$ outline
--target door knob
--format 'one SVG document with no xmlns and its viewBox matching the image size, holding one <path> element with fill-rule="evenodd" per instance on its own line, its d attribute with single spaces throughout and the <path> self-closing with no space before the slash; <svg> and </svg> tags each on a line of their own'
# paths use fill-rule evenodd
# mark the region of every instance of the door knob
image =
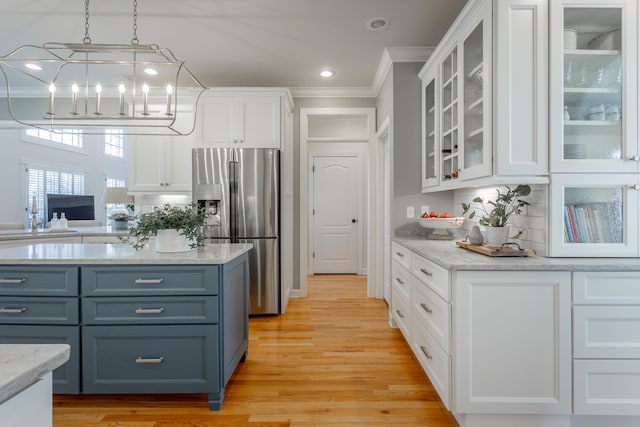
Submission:
<svg viewBox="0 0 640 427">
<path fill-rule="evenodd" d="M 352 219 L 351 221 L 352 223 L 356 223 L 358 221 L 356 219 Z"/>
</svg>

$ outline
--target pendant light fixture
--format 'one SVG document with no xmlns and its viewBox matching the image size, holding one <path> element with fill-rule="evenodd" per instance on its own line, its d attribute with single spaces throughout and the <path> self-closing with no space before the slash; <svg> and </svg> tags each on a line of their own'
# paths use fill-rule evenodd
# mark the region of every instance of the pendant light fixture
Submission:
<svg viewBox="0 0 640 427">
<path fill-rule="evenodd" d="M 89 0 L 85 0 L 85 36 L 82 43 L 69 43 L 47 42 L 41 46 L 25 45 L 19 47 L 0 59 L 0 67 L 6 83 L 5 95 L 9 117 L 21 124 L 55 132 L 64 129 L 82 129 L 82 133 L 101 134 L 105 128 L 121 128 L 128 135 L 182 135 L 191 133 L 194 129 L 198 99 L 206 88 L 169 49 L 161 48 L 154 44 L 140 44 L 137 35 L 137 0 L 133 0 L 133 36 L 130 44 L 93 44 L 89 35 Z"/>
</svg>

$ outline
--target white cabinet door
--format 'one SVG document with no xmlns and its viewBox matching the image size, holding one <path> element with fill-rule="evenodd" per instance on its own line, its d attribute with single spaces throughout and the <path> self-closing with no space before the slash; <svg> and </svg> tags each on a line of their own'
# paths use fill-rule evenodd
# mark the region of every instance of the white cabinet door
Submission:
<svg viewBox="0 0 640 427">
<path fill-rule="evenodd" d="M 186 193 L 191 192 L 191 162 L 191 150 L 193 146 L 193 138 L 189 136 L 138 136 L 131 139 L 129 146 L 129 191 L 140 193 L 163 193 L 167 194 Z"/>
<path fill-rule="evenodd" d="M 571 272 L 462 271 L 457 274 L 455 313 L 456 322 L 455 347 L 457 351 L 454 376 L 457 411 L 461 413 L 494 414 L 570 414 L 571 407 Z"/>
<path fill-rule="evenodd" d="M 213 147 L 262 148 L 281 148 L 281 97 L 277 95 L 266 95 L 249 95 L 239 96 L 223 95 L 203 96 L 199 110 L 199 123 L 197 124 L 196 141 L 197 147 Z"/>
<path fill-rule="evenodd" d="M 574 412 L 578 415 L 613 415 L 617 416 L 628 415 L 640 415 L 640 360 L 575 360 L 574 365 Z M 630 420 L 630 425 L 638 425 Z"/>
<path fill-rule="evenodd" d="M 498 175 L 547 175 L 548 169 L 548 0 L 505 0 L 495 2 L 496 37 L 495 104 L 495 167 Z"/>
</svg>

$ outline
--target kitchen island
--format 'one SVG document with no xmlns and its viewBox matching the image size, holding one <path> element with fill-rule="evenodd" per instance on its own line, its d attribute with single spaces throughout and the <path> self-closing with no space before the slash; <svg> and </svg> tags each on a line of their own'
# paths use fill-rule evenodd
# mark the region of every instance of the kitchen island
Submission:
<svg viewBox="0 0 640 427">
<path fill-rule="evenodd" d="M 210 409 L 220 409 L 224 396 L 224 388 L 236 367 L 246 356 L 248 345 L 248 254 L 251 244 L 209 244 L 194 251 L 181 253 L 156 253 L 152 245 L 137 251 L 127 244 L 40 243 L 0 250 L 0 339 L 0 343 L 66 343 L 72 347 L 68 364 L 54 372 L 54 391 L 60 393 L 208 393 Z"/>
<path fill-rule="evenodd" d="M 437 241 L 411 237 L 395 237 L 392 246 L 390 322 L 400 329 L 446 406 L 454 415 L 462 427 L 601 427 L 627 427 L 640 425 L 640 258 L 550 258 L 538 256 L 520 257 L 490 257 L 458 247 L 454 241 Z"/>
<path fill-rule="evenodd" d="M 70 347 L 65 344 L 37 345 L 18 345 L 6 344 L 0 346 L 0 418 L 2 427 L 15 427 L 32 426 L 47 427 L 52 425 L 52 389 L 51 372 L 67 361 L 70 353 Z"/>
</svg>

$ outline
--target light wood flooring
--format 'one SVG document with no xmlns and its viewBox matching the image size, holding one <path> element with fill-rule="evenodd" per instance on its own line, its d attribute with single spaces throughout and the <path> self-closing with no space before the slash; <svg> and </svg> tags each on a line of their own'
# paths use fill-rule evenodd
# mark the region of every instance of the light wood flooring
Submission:
<svg viewBox="0 0 640 427">
<path fill-rule="evenodd" d="M 255 426 L 273 427 L 318 426 L 458 426 L 451 414 L 447 412 L 398 329 L 389 328 L 387 304 L 381 300 L 368 299 L 366 295 L 366 278 L 361 276 L 335 275 L 317 275 L 309 278 L 308 298 L 291 300 L 286 314 L 275 317 L 254 317 L 250 319 L 250 338 L 248 358 L 237 370 L 227 386 L 222 410 L 218 412 L 209 411 L 205 395 L 55 395 L 54 400 L 54 427 L 78 427 Z"/>
</svg>

